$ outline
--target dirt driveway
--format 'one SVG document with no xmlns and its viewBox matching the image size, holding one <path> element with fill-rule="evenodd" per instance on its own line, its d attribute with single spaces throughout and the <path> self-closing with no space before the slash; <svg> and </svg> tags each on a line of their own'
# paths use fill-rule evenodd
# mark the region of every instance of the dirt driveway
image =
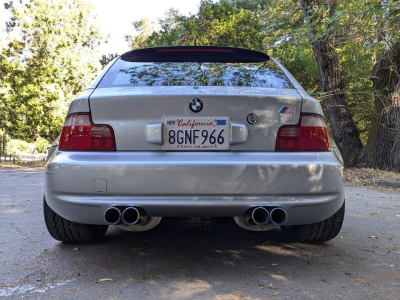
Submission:
<svg viewBox="0 0 400 300">
<path fill-rule="evenodd" d="M 60 243 L 52 239 L 46 231 L 42 215 L 43 168 L 1 168 L 0 173 L 0 297 L 42 299 L 272 299 L 400 299 L 400 193 L 348 187 L 347 192 L 345 223 L 339 237 L 322 245 L 304 244 L 286 244 L 279 241 L 279 230 L 262 233 L 249 232 L 239 228 L 229 219 L 218 220 L 217 228 L 207 231 L 176 231 L 171 220 L 165 220 L 154 230 L 141 233 L 124 232 L 114 227 L 109 229 L 104 242 L 92 245 L 73 245 Z"/>
</svg>

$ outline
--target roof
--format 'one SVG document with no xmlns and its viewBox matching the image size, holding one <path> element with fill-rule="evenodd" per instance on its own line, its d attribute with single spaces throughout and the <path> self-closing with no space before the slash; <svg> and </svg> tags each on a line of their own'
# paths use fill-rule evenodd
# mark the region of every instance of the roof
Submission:
<svg viewBox="0 0 400 300">
<path fill-rule="evenodd" d="M 263 62 L 269 60 L 269 56 L 262 52 L 248 49 L 230 47 L 210 46 L 173 46 L 171 47 L 158 47 L 141 49 L 129 51 L 120 56 L 122 60 L 132 62 L 209 62 L 242 63 L 248 63 Z"/>
</svg>

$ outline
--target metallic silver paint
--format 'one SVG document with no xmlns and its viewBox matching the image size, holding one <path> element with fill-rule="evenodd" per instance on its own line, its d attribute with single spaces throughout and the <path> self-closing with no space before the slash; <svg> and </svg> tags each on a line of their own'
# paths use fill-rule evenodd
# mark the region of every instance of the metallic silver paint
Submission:
<svg viewBox="0 0 400 300">
<path fill-rule="evenodd" d="M 89 97 L 92 93 L 95 90 L 91 89 L 87 89 L 78 97 L 71 102 L 67 115 L 69 115 L 75 113 L 86 113 L 90 112 L 89 101 Z"/>
<path fill-rule="evenodd" d="M 90 106 L 93 123 L 98 124 L 109 124 L 113 129 L 115 134 L 117 150 L 122 151 L 163 151 L 163 146 L 147 143 L 145 132 L 146 123 L 161 122 L 164 115 L 187 116 L 193 117 L 202 116 L 229 116 L 232 122 L 247 123 L 246 118 L 249 113 L 255 113 L 258 117 L 258 123 L 248 127 L 248 138 L 246 143 L 232 145 L 229 151 L 274 151 L 277 132 L 280 126 L 298 124 L 301 108 L 302 99 L 295 89 L 287 89 L 236 87 L 202 87 L 198 89 L 188 86 L 158 86 L 154 87 L 108 88 L 97 88 L 90 97 Z M 194 97 L 200 97 L 204 103 L 203 111 L 195 114 L 189 110 L 188 101 Z M 278 114 L 281 106 L 296 106 L 296 114 Z"/>
<path fill-rule="evenodd" d="M 342 176 L 342 166 L 333 152 L 287 153 L 263 152 L 160 152 L 119 151 L 106 153 L 85 152 L 58 152 L 46 168 L 45 196 L 49 206 L 66 219 L 80 223 L 95 224 L 105 224 L 102 216 L 105 210 L 111 206 L 133 206 L 143 208 L 150 216 L 163 217 L 204 216 L 217 217 L 242 216 L 250 207 L 261 206 L 279 206 L 287 211 L 288 217 L 286 225 L 307 224 L 321 221 L 329 217 L 340 208 L 344 200 L 344 180 Z M 98 176 L 107 180 L 107 193 L 93 193 L 93 181 Z"/>
<path fill-rule="evenodd" d="M 113 206 L 125 207 L 132 206 L 145 210 L 151 220 L 143 226 L 126 226 L 134 231 L 151 229 L 158 224 L 162 217 L 188 217 L 192 216 L 233 217 L 238 225 L 248 230 L 265 230 L 275 227 L 271 225 L 247 227 L 243 221 L 244 212 L 256 207 L 282 207 L 287 213 L 287 226 L 319 222 L 331 216 L 342 206 L 344 199 L 344 172 L 340 154 L 335 147 L 329 152 L 278 153 L 274 151 L 277 131 L 280 126 L 298 124 L 300 112 L 323 114 L 322 108 L 316 99 L 310 97 L 288 71 L 277 61 L 273 59 L 293 83 L 294 89 L 276 89 L 249 87 L 146 87 L 95 89 L 109 67 L 97 77 L 89 89 L 71 103 L 68 114 L 74 113 L 91 112 L 94 124 L 109 124 L 114 128 L 118 152 L 60 152 L 54 143 L 46 165 L 45 195 L 48 205 L 57 213 L 68 220 L 89 224 L 106 224 L 103 218 L 105 211 Z M 162 151 L 162 128 L 161 121 L 163 115 L 202 116 L 223 115 L 231 118 L 231 147 L 229 151 L 181 152 Z M 187 102 L 195 97 L 200 97 L 205 104 L 203 111 L 197 114 L 190 112 Z M 296 106 L 296 114 L 277 114 L 281 106 Z M 255 113 L 259 119 L 256 124 L 245 126 L 248 113 Z M 96 180 L 107 181 L 107 189 L 101 188 L 96 192 L 93 187 Z"/>
<path fill-rule="evenodd" d="M 310 96 L 303 90 L 298 90 L 299 94 L 303 99 L 302 104 L 302 112 L 305 113 L 311 113 L 318 114 L 322 116 L 324 115 L 323 111 L 320 104 L 319 103 L 316 99 Z"/>
</svg>

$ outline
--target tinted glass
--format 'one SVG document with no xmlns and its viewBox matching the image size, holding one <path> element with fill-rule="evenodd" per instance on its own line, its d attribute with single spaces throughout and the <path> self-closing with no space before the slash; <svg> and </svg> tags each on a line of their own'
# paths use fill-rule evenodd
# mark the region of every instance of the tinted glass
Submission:
<svg viewBox="0 0 400 300">
<path fill-rule="evenodd" d="M 232 86 L 255 87 L 280 88 L 292 88 L 290 81 L 277 65 L 273 61 L 269 61 L 258 63 L 213 63 L 181 62 L 127 62 L 120 59 L 115 63 L 102 80 L 99 87 L 155 86 Z"/>
</svg>

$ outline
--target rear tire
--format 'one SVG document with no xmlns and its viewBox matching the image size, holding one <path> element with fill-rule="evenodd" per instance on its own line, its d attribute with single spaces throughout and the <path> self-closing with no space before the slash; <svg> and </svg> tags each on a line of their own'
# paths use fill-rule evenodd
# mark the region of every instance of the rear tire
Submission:
<svg viewBox="0 0 400 300">
<path fill-rule="evenodd" d="M 333 215 L 327 219 L 323 221 L 317 223 L 304 225 L 298 225 L 287 227 L 281 226 L 283 238 L 286 242 L 309 242 L 318 243 L 333 239 L 337 236 L 341 229 L 343 223 L 345 211 L 345 201 L 341 208 Z"/>
<path fill-rule="evenodd" d="M 93 225 L 76 223 L 63 218 L 54 212 L 47 204 L 45 198 L 43 201 L 44 217 L 47 229 L 50 234 L 54 239 L 68 243 L 85 243 L 96 242 L 102 240 L 108 228 L 108 225 Z"/>
</svg>

